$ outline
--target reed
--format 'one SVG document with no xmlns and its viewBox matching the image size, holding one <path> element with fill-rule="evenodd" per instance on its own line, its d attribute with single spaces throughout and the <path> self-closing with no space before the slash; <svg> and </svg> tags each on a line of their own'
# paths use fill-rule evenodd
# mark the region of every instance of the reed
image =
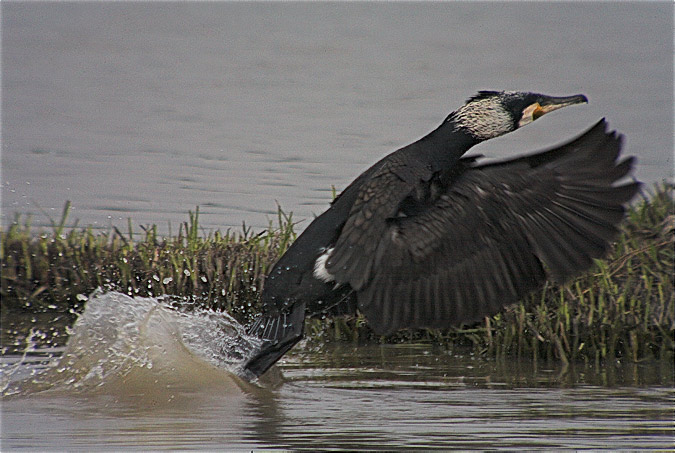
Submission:
<svg viewBox="0 0 675 453">
<path fill-rule="evenodd" d="M 108 232 L 94 232 L 91 228 L 70 230 L 66 233 L 62 227 L 68 214 L 68 203 L 61 221 L 53 224 L 52 231 L 42 231 L 35 235 L 28 219 L 19 218 L 0 235 L 0 258 L 2 262 L 1 293 L 3 310 L 80 310 L 90 293 L 97 288 L 121 291 L 133 296 L 156 296 L 169 295 L 205 308 L 227 311 L 245 323 L 256 308 L 267 270 L 295 239 L 294 226 L 291 215 L 278 209 L 278 226 L 270 225 L 267 230 L 255 234 L 244 225 L 241 232 L 221 231 L 200 234 L 199 209 L 189 213 L 189 219 L 180 225 L 177 235 L 159 239 L 154 225 L 134 232 L 130 221 L 126 234 L 114 227 Z"/>
<path fill-rule="evenodd" d="M 440 330 L 403 331 L 388 337 L 375 336 L 361 315 L 328 319 L 308 319 L 306 329 L 310 342 L 320 345 L 329 341 L 368 342 L 435 342 L 451 348 L 469 346 L 478 354 L 499 358 L 512 356 L 547 360 L 599 362 L 617 358 L 636 362 L 652 358 L 672 360 L 675 347 L 675 306 L 673 289 L 674 225 L 672 186 L 663 183 L 633 207 L 609 257 L 598 261 L 590 272 L 562 286 L 548 285 L 519 303 L 476 325 Z M 2 308 L 6 315 L 14 310 L 80 312 L 92 290 L 100 287 L 141 296 L 173 296 L 196 306 L 227 311 L 242 323 L 248 322 L 258 311 L 265 274 L 296 237 L 292 216 L 279 209 L 275 225 L 272 221 L 266 230 L 256 233 L 244 225 L 241 231 L 203 232 L 199 226 L 199 210 L 192 211 L 175 236 L 159 238 L 155 226 L 134 230 L 130 220 L 125 233 L 115 228 L 102 233 L 88 228 L 66 227 L 71 204 L 66 203 L 61 219 L 52 223 L 51 230 L 35 232 L 28 218 L 19 218 L 0 233 L 1 286 Z"/>
</svg>

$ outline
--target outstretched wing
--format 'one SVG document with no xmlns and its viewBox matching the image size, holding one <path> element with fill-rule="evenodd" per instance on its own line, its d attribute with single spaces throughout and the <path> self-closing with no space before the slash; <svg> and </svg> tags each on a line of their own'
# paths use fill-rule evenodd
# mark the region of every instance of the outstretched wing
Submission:
<svg viewBox="0 0 675 453">
<path fill-rule="evenodd" d="M 361 213 L 359 242 L 352 242 L 353 233 L 337 242 L 333 256 L 339 257 L 339 266 L 352 266 L 348 271 L 336 272 L 338 282 L 350 284 L 357 292 L 359 307 L 377 332 L 388 333 L 404 327 L 439 327 L 476 320 L 495 313 L 503 306 L 513 303 L 543 284 L 547 277 L 560 282 L 589 268 L 593 259 L 604 255 L 618 231 L 617 226 L 624 216 L 624 206 L 638 191 L 639 183 L 615 184 L 632 169 L 634 159 L 618 161 L 623 137 L 608 131 L 603 119 L 587 132 L 568 144 L 537 154 L 490 165 L 467 165 L 434 204 L 418 215 L 407 217 L 394 217 L 396 211 L 391 209 L 371 230 L 365 213 Z M 357 221 L 354 213 L 346 225 Z M 381 215 L 381 211 L 374 210 L 371 216 Z"/>
</svg>

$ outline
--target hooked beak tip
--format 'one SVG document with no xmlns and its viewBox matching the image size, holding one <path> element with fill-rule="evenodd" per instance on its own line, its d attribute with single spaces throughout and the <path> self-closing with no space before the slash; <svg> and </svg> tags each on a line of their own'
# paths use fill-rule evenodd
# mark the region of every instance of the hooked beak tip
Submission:
<svg viewBox="0 0 675 453">
<path fill-rule="evenodd" d="M 550 105 L 556 105 L 565 106 L 584 103 L 588 103 L 588 98 L 582 94 L 577 95 L 561 97 L 550 97 L 547 103 Z"/>
</svg>

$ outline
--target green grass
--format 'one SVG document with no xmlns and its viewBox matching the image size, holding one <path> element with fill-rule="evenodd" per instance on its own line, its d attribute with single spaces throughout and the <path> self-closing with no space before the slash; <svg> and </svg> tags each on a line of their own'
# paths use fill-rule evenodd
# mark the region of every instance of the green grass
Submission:
<svg viewBox="0 0 675 453">
<path fill-rule="evenodd" d="M 309 320 L 305 328 L 310 341 L 319 345 L 332 341 L 351 342 L 433 342 L 452 347 L 471 347 L 476 353 L 491 357 L 514 357 L 550 360 L 599 362 L 617 358 L 637 362 L 654 358 L 672 361 L 675 347 L 675 308 L 673 288 L 674 224 L 672 187 L 662 183 L 654 192 L 633 207 L 609 257 L 600 261 L 586 274 L 562 286 L 549 285 L 499 314 L 476 325 L 442 330 L 403 331 L 388 337 L 375 336 L 362 316 Z M 2 263 L 1 293 L 3 311 L 81 311 L 88 294 L 98 287 L 118 290 L 133 295 L 149 296 L 172 295 L 187 298 L 199 306 L 227 311 L 241 322 L 248 322 L 259 309 L 259 297 L 267 271 L 295 238 L 293 218 L 279 209 L 277 224 L 255 234 L 245 227 L 239 232 L 200 233 L 198 209 L 193 212 L 174 237 L 158 238 L 155 226 L 134 233 L 130 220 L 126 233 L 115 229 L 102 233 L 91 229 L 65 228 L 70 206 L 66 204 L 62 217 L 49 231 L 34 232 L 29 220 L 19 218 L 0 234 L 0 259 Z"/>
<path fill-rule="evenodd" d="M 130 222 L 126 233 L 114 228 L 107 232 L 95 232 L 91 229 L 72 229 L 66 233 L 62 226 L 69 211 L 67 203 L 62 221 L 54 224 L 51 231 L 34 234 L 29 222 L 18 219 L 0 236 L 0 258 L 2 262 L 1 292 L 3 309 L 40 310 L 51 309 L 80 310 L 89 293 L 100 287 L 140 296 L 174 295 L 191 300 L 203 307 L 227 311 L 245 322 L 257 304 L 267 270 L 295 239 L 292 217 L 279 210 L 278 225 L 256 234 L 244 226 L 241 232 L 215 232 L 200 236 L 199 210 L 189 213 L 189 220 L 181 225 L 176 236 L 159 239 L 154 226 L 134 233 Z"/>
</svg>

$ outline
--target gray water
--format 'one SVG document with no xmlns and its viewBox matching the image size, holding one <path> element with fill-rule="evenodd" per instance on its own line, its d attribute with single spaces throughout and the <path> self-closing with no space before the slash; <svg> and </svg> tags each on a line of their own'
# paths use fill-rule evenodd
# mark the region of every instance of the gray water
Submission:
<svg viewBox="0 0 675 453">
<path fill-rule="evenodd" d="M 133 298 L 117 293 L 93 294 L 64 346 L 66 318 L 50 322 L 48 315 L 3 318 L 2 390 L 3 394 L 1 451 L 27 451 L 212 450 L 290 449 L 311 451 L 341 449 L 549 449 L 567 448 L 640 449 L 673 447 L 673 364 L 644 362 L 639 364 L 615 362 L 566 367 L 515 359 L 488 361 L 465 351 L 450 351 L 430 345 L 314 345 L 303 342 L 259 383 L 251 384 L 237 378 L 240 362 L 255 341 L 241 332 L 241 326 L 227 316 L 206 311 L 177 312 L 164 301 L 151 298 Z"/>
<path fill-rule="evenodd" d="M 648 183 L 672 177 L 673 61 L 672 45 L 673 9 L 672 4 L 500 3 L 333 3 L 329 4 L 201 3 L 2 3 L 2 225 L 8 225 L 17 213 L 34 215 L 33 225 L 49 225 L 49 218 L 58 219 L 66 199 L 73 203 L 70 221 L 99 228 L 154 223 L 165 233 L 187 219 L 186 212 L 200 205 L 201 225 L 208 230 L 249 225 L 262 229 L 275 217 L 277 203 L 304 226 L 328 205 L 333 185 L 339 190 L 377 159 L 425 134 L 478 89 L 520 89 L 560 95 L 585 93 L 591 104 L 562 110 L 514 133 L 475 148 L 491 158 L 540 149 L 571 138 L 602 117 L 627 136 L 627 153 L 640 157 L 636 177 Z M 426 345 L 314 347 L 301 343 L 261 385 L 249 385 L 235 377 L 246 344 L 237 325 L 224 316 L 205 313 L 178 314 L 152 298 L 138 302 L 107 294 L 100 304 L 87 303 L 80 336 L 67 333 L 73 316 L 45 313 L 24 318 L 2 312 L 2 450 L 55 451 L 202 449 L 368 449 L 673 448 L 673 371 L 669 365 L 615 363 L 564 368 L 557 364 L 486 362 L 461 351 L 447 351 Z"/>
<path fill-rule="evenodd" d="M 378 158 L 424 135 L 480 88 L 526 90 L 559 95 L 585 93 L 591 104 L 559 111 L 526 128 L 475 148 L 491 158 L 538 150 L 572 138 L 602 117 L 627 136 L 626 152 L 640 157 L 636 176 L 648 184 L 672 177 L 673 155 L 673 6 L 669 3 L 299 3 L 62 3 L 2 2 L 2 224 L 13 222 L 15 213 L 32 214 L 34 225 L 49 225 L 49 218 L 58 220 L 66 200 L 73 201 L 70 221 L 105 229 L 115 225 L 125 230 L 129 216 L 135 226 L 154 223 L 165 233 L 187 219 L 187 212 L 200 205 L 202 227 L 209 230 L 248 225 L 263 229 L 276 217 L 277 203 L 305 227 L 313 215 L 323 212 L 331 198 L 331 186 L 341 189 Z"/>
</svg>

